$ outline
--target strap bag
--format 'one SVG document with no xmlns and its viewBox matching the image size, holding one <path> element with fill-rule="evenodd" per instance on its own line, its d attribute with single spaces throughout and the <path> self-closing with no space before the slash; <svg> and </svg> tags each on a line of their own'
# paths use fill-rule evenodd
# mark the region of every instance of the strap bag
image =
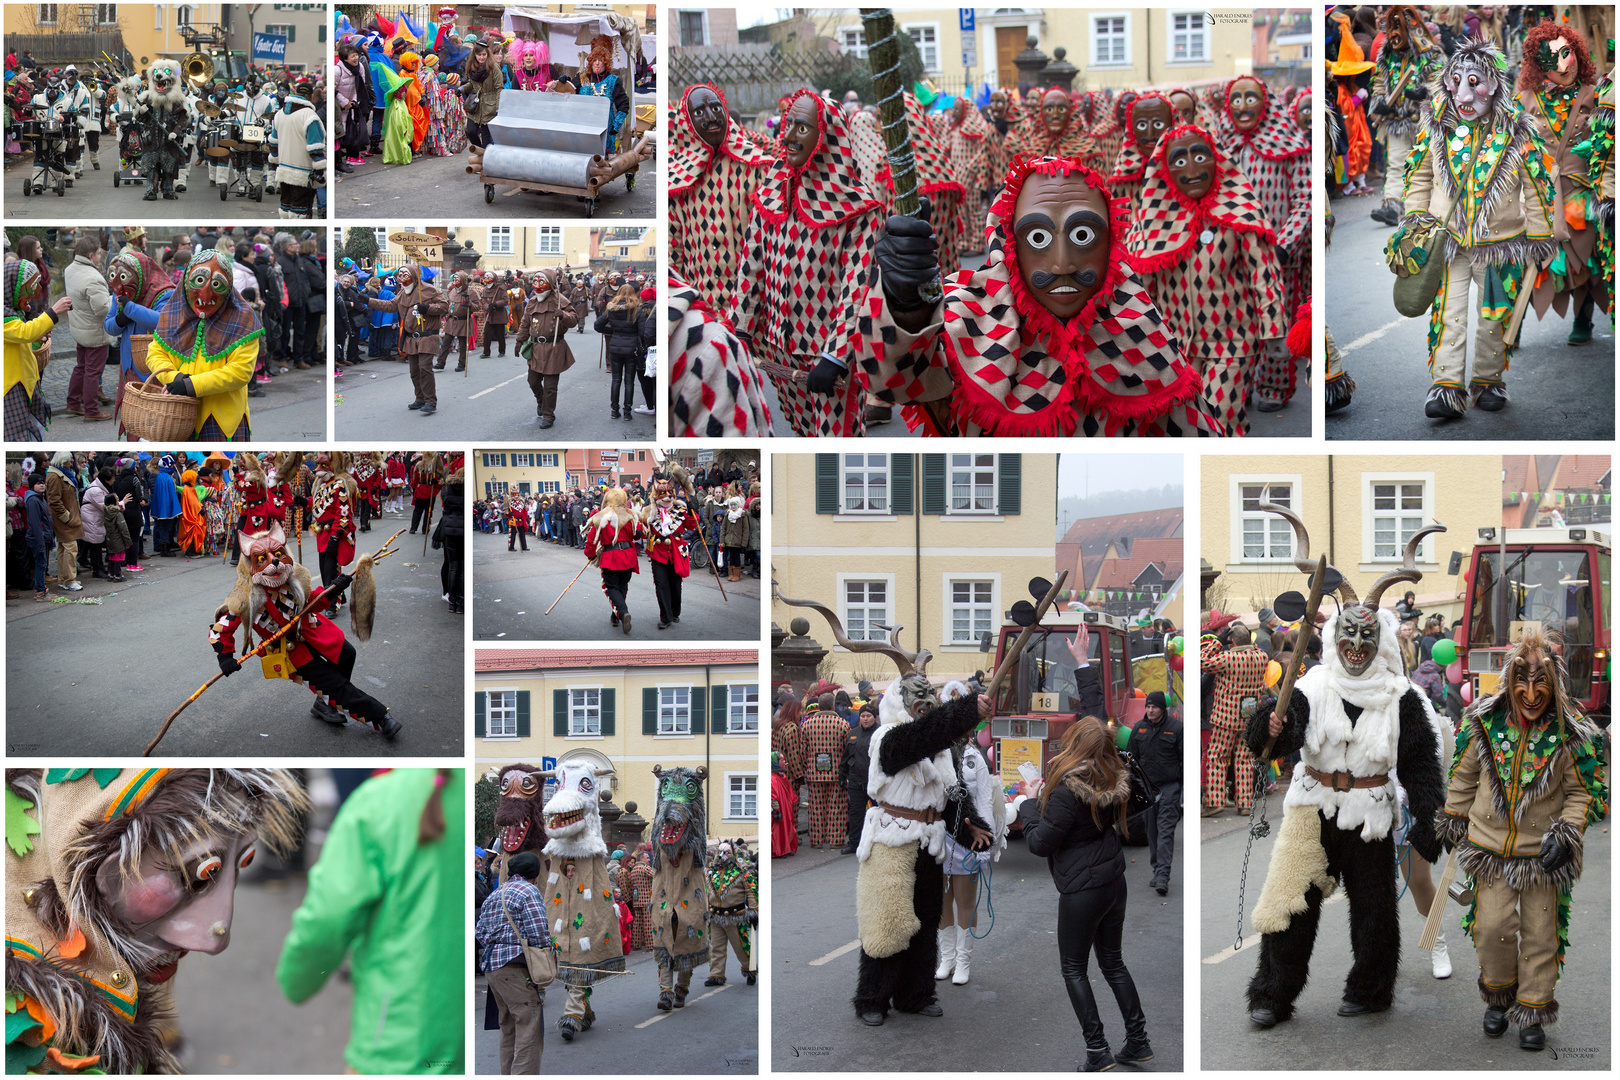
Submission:
<svg viewBox="0 0 1620 1080">
<path fill-rule="evenodd" d="M 556 952 L 552 947 L 531 945 L 525 941 L 522 935 L 518 930 L 506 905 L 505 896 L 500 899 L 502 911 L 522 947 L 524 958 L 530 980 L 536 987 L 545 988 L 557 979 L 559 964 Z"/>
<path fill-rule="evenodd" d="M 1446 278 L 1447 262 L 1444 253 L 1449 236 L 1447 223 L 1455 203 L 1455 195 L 1441 191 L 1438 202 L 1431 202 L 1430 218 L 1404 225 L 1390 238 L 1385 248 L 1386 260 L 1390 268 L 1397 276 L 1393 292 L 1394 306 L 1403 316 L 1416 318 L 1427 314 Z M 1486 140 L 1482 139 L 1471 156 L 1465 178 L 1472 176 L 1475 161 Z M 1436 160 L 1436 169 L 1444 167 L 1444 163 Z"/>
<path fill-rule="evenodd" d="M 1130 792 L 1127 808 L 1127 815 L 1133 817 L 1152 807 L 1158 800 L 1158 787 L 1147 776 L 1137 757 L 1127 753 L 1121 753 L 1128 766 L 1130 778 Z"/>
</svg>

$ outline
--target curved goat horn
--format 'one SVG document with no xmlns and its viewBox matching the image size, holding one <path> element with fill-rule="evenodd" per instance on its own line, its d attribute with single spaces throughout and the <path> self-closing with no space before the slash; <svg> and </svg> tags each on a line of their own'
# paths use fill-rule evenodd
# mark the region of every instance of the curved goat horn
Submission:
<svg viewBox="0 0 1620 1080">
<path fill-rule="evenodd" d="M 1307 528 L 1301 518 L 1291 510 L 1268 502 L 1263 502 L 1256 505 L 1260 511 L 1272 513 L 1282 517 L 1290 523 L 1296 540 L 1293 561 L 1297 568 L 1308 575 L 1315 574 L 1316 562 L 1310 558 L 1310 546 Z"/>
<path fill-rule="evenodd" d="M 1417 531 L 1408 541 L 1404 549 L 1402 567 L 1381 576 L 1369 591 L 1367 598 L 1363 602 L 1367 607 L 1376 609 L 1383 594 L 1389 586 L 1397 582 L 1415 582 L 1421 579 L 1422 573 L 1416 569 L 1416 555 L 1418 547 L 1423 539 L 1429 535 L 1446 531 L 1446 526 L 1437 522 Z"/>
<path fill-rule="evenodd" d="M 812 600 L 787 598 L 773 585 L 773 591 L 777 599 L 789 606 L 802 606 L 818 612 L 827 620 L 833 632 L 836 643 L 851 652 L 884 654 L 894 660 L 901 675 L 924 674 L 931 655 L 927 649 L 916 653 L 908 652 L 899 645 L 900 627 L 889 628 L 889 641 L 856 641 L 848 638 L 836 613 L 821 603 Z"/>
</svg>

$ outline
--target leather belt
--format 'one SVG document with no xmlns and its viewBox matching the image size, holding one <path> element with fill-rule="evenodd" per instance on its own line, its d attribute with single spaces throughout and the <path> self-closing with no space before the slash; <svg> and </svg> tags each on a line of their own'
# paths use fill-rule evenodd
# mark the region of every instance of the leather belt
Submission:
<svg viewBox="0 0 1620 1080">
<path fill-rule="evenodd" d="M 1388 774 L 1379 774 L 1360 778 L 1348 772 L 1323 772 L 1307 765 L 1305 769 L 1308 776 L 1337 792 L 1347 792 L 1353 789 L 1364 789 L 1381 787 L 1389 782 Z"/>
<path fill-rule="evenodd" d="M 943 813 L 930 807 L 922 810 L 896 806 L 880 801 L 881 808 L 892 816 L 921 822 L 925 824 L 931 824 L 943 820 Z"/>
<path fill-rule="evenodd" d="M 747 910 L 747 904 L 744 902 L 728 907 L 715 907 L 711 908 L 711 913 L 719 915 L 733 915 L 742 913 Z"/>
<path fill-rule="evenodd" d="M 610 551 L 628 550 L 634 547 L 634 542 L 616 542 L 601 549 L 605 552 Z"/>
</svg>

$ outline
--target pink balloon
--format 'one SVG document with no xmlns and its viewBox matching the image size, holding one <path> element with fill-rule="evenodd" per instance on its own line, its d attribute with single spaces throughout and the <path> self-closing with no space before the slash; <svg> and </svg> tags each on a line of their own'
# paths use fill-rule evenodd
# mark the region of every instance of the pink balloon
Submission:
<svg viewBox="0 0 1620 1080">
<path fill-rule="evenodd" d="M 990 732 L 987 728 L 977 732 L 976 738 L 978 745 L 982 748 L 988 748 L 991 743 L 991 737 Z"/>
<path fill-rule="evenodd" d="M 987 765 L 992 772 L 996 772 L 996 760 L 995 747 L 992 745 L 985 748 L 985 754 Z"/>
<path fill-rule="evenodd" d="M 1448 683 L 1455 685 L 1460 684 L 1463 680 L 1462 661 L 1459 659 L 1454 661 L 1445 668 Z"/>
<path fill-rule="evenodd" d="M 1166 662 L 1170 670 L 1177 671 L 1182 671 L 1184 664 L 1184 657 L 1178 654 L 1174 654 L 1167 657 Z"/>
<path fill-rule="evenodd" d="M 1472 686 L 1470 682 L 1463 682 L 1460 688 L 1460 693 L 1461 699 L 1465 706 L 1471 704 L 1473 695 Z"/>
</svg>

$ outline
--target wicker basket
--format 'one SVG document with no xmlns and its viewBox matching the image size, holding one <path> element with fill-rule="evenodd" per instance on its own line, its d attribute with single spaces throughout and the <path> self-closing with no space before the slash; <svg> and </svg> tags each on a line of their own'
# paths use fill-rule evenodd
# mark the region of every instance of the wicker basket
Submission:
<svg viewBox="0 0 1620 1080">
<path fill-rule="evenodd" d="M 130 350 L 133 369 L 144 378 L 151 374 L 145 362 L 152 335 L 148 334 L 135 334 L 130 336 Z"/>
<path fill-rule="evenodd" d="M 150 375 L 142 384 L 129 384 L 126 391 L 120 417 L 131 441 L 170 442 L 189 441 L 194 433 L 199 402 L 198 398 L 169 394 L 154 375 Z"/>
</svg>

